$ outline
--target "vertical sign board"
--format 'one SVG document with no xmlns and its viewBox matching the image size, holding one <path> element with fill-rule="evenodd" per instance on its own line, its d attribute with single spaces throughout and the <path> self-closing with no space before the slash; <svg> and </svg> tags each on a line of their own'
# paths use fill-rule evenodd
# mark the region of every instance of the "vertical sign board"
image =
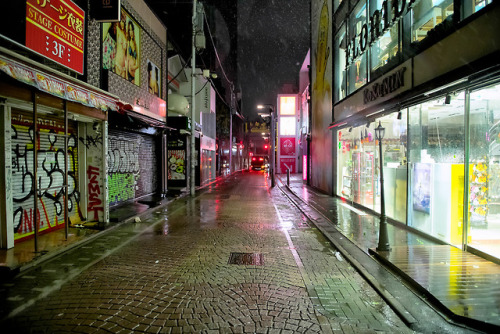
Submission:
<svg viewBox="0 0 500 334">
<path fill-rule="evenodd" d="M 70 0 L 27 0 L 26 5 L 26 47 L 80 74 L 83 74 L 84 54 L 84 38 L 85 12 Z"/>
<path fill-rule="evenodd" d="M 286 95 L 278 95 L 279 120 L 278 147 L 278 159 L 279 163 L 278 168 L 278 173 L 286 173 L 289 168 L 291 173 L 295 173 L 298 171 L 297 162 L 298 158 L 297 141 L 298 143 L 297 130 L 298 121 L 297 114 L 297 95 L 284 94 Z"/>
</svg>

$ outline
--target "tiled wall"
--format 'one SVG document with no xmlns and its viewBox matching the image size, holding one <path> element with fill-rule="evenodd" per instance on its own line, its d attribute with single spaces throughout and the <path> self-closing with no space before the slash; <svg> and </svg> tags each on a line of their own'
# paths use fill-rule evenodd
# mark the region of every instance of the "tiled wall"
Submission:
<svg viewBox="0 0 500 334">
<path fill-rule="evenodd" d="M 129 4 L 127 0 L 121 0 L 122 5 L 137 23 L 141 26 L 140 47 L 140 60 L 141 64 L 140 73 L 140 87 L 128 81 L 109 71 L 108 80 L 108 91 L 113 94 L 119 96 L 120 100 L 124 101 L 131 104 L 136 104 L 137 99 L 141 100 L 140 104 L 149 106 L 149 111 L 154 112 L 162 101 L 154 95 L 149 93 L 148 88 L 148 82 L 147 61 L 148 59 L 161 69 L 161 77 L 162 75 L 160 98 L 166 100 L 166 79 L 167 67 L 166 46 L 161 40 Z M 98 87 L 100 86 L 101 67 L 101 23 L 91 19 L 89 22 L 88 33 L 88 48 L 87 52 L 88 60 L 88 83 Z"/>
</svg>

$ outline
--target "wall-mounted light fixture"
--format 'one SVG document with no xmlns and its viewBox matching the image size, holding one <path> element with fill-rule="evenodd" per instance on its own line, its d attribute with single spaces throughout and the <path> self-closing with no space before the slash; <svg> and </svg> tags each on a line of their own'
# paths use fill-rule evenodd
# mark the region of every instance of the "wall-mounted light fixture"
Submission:
<svg viewBox="0 0 500 334">
<path fill-rule="evenodd" d="M 447 105 L 451 103 L 451 95 L 449 94 L 447 94 L 445 98 L 444 104 L 448 104 Z"/>
</svg>

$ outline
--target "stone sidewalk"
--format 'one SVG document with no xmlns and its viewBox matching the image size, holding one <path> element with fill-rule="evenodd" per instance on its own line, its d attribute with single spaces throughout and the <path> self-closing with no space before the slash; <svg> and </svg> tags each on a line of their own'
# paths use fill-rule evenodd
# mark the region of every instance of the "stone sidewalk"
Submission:
<svg viewBox="0 0 500 334">
<path fill-rule="evenodd" d="M 17 333 L 29 332 L 132 333 L 142 332 L 157 333 L 397 333 L 412 332 L 387 304 L 338 251 L 278 189 L 269 190 L 263 173 L 246 173 L 236 174 L 218 182 L 193 198 L 180 199 L 141 217 L 142 222 L 124 224 L 83 245 L 35 267 L 1 286 L 1 326 Z M 243 261 L 230 263 L 231 255 L 248 254 L 245 259 L 254 259 L 257 253 L 262 261 L 251 265 Z"/>
</svg>

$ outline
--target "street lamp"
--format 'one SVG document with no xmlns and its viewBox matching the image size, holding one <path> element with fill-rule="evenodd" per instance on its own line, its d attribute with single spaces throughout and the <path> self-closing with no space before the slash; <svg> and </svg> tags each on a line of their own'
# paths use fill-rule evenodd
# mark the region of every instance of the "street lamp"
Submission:
<svg viewBox="0 0 500 334">
<path fill-rule="evenodd" d="M 383 165 L 382 144 L 382 140 L 385 134 L 385 129 L 381 125 L 380 120 L 377 128 L 375 128 L 375 137 L 378 142 L 379 146 L 380 177 L 381 197 L 381 208 L 379 228 L 379 239 L 377 248 L 377 251 L 390 251 L 391 249 L 389 242 L 386 219 L 385 208 L 384 184 L 383 173 Z"/>
<path fill-rule="evenodd" d="M 271 178 L 271 187 L 274 187 L 275 185 L 274 173 L 275 169 L 275 117 L 274 106 L 270 104 L 265 104 L 263 105 L 257 105 L 257 109 L 262 109 L 269 108 L 269 112 L 271 117 L 271 128 L 270 132 L 271 142 L 271 152 L 269 173 Z M 266 117 L 269 115 L 264 115 L 260 113 L 258 114 L 264 117 Z"/>
</svg>

